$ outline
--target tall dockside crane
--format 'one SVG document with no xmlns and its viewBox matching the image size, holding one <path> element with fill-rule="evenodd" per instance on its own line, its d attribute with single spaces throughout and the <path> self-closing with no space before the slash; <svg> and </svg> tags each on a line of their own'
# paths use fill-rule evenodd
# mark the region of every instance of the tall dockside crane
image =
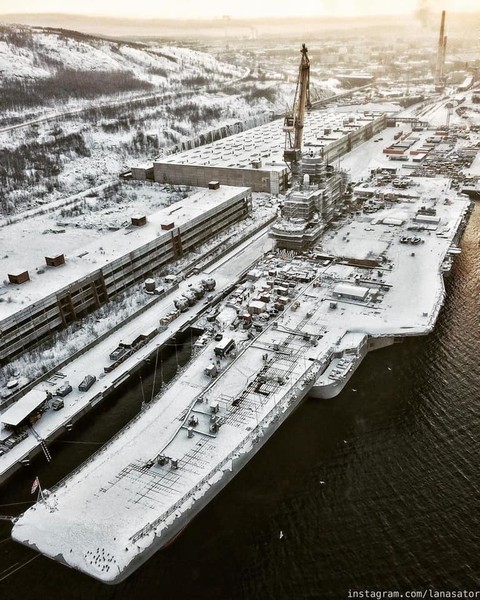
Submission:
<svg viewBox="0 0 480 600">
<path fill-rule="evenodd" d="M 301 57 L 295 95 L 292 109 L 286 112 L 284 123 L 285 141 L 284 160 L 289 164 L 292 171 L 301 158 L 301 152 L 303 137 L 305 111 L 311 107 L 310 98 L 310 61 L 308 57 L 308 50 L 304 44 L 302 44 Z"/>
</svg>

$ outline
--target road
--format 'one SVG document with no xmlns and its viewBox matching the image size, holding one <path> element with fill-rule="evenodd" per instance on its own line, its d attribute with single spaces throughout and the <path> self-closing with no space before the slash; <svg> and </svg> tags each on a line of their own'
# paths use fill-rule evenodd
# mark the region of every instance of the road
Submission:
<svg viewBox="0 0 480 600">
<path fill-rule="evenodd" d="M 3 133 L 41 123 L 52 121 L 79 114 L 97 108 L 103 108 L 113 106 L 120 106 L 131 103 L 154 98 L 158 98 L 163 103 L 168 99 L 173 98 L 177 99 L 183 97 L 195 95 L 202 91 L 206 91 L 211 87 L 210 83 L 193 90 L 186 91 L 158 92 L 154 92 L 146 94 L 134 95 L 128 97 L 120 100 L 115 100 L 107 99 L 103 101 L 94 100 L 86 106 L 61 112 L 50 114 L 13 125 L 0 128 L 0 134 Z M 241 81 L 250 75 L 250 69 L 246 69 L 246 71 L 241 77 L 231 80 L 230 86 Z"/>
<path fill-rule="evenodd" d="M 96 195 L 112 186 L 117 180 L 112 177 L 112 181 L 88 189 L 70 196 L 30 209 L 15 215 L 0 219 L 0 228 L 46 212 L 51 212 L 60 208 L 73 205 L 90 195 Z"/>
</svg>

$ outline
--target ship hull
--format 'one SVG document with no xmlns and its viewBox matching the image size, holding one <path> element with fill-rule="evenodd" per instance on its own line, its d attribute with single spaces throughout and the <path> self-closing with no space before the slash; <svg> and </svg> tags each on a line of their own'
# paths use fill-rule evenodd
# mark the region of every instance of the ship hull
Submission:
<svg viewBox="0 0 480 600">
<path fill-rule="evenodd" d="M 311 398 L 320 399 L 330 399 L 339 395 L 343 390 L 363 360 L 367 353 L 377 349 L 383 348 L 393 344 L 395 341 L 393 337 L 385 337 L 377 339 L 370 337 L 369 343 L 358 349 L 358 353 L 356 358 L 351 367 L 343 378 L 331 382 L 326 385 L 319 384 L 317 380 L 312 387 L 309 394 Z"/>
</svg>

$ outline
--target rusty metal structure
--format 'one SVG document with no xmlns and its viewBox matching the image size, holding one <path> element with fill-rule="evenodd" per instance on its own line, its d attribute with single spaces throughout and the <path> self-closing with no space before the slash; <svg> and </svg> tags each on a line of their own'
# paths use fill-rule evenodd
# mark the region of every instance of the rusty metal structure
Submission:
<svg viewBox="0 0 480 600">
<path fill-rule="evenodd" d="M 301 53 L 301 58 L 294 100 L 292 108 L 286 112 L 284 124 L 285 140 L 284 160 L 290 165 L 300 162 L 305 116 L 305 111 L 311 107 L 310 98 L 310 61 L 308 57 L 308 50 L 305 44 L 302 44 Z"/>
</svg>

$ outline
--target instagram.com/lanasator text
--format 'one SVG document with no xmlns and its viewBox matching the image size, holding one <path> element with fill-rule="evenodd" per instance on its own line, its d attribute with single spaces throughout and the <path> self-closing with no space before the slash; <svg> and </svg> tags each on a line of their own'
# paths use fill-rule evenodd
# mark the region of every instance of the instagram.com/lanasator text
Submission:
<svg viewBox="0 0 480 600">
<path fill-rule="evenodd" d="M 473 591 L 471 590 L 441 590 L 428 589 L 424 590 L 414 590 L 402 592 L 391 590 L 348 590 L 347 599 L 379 599 L 377 600 L 392 598 L 419 599 L 421 598 L 428 599 L 463 599 L 480 598 L 480 590 Z"/>
</svg>

